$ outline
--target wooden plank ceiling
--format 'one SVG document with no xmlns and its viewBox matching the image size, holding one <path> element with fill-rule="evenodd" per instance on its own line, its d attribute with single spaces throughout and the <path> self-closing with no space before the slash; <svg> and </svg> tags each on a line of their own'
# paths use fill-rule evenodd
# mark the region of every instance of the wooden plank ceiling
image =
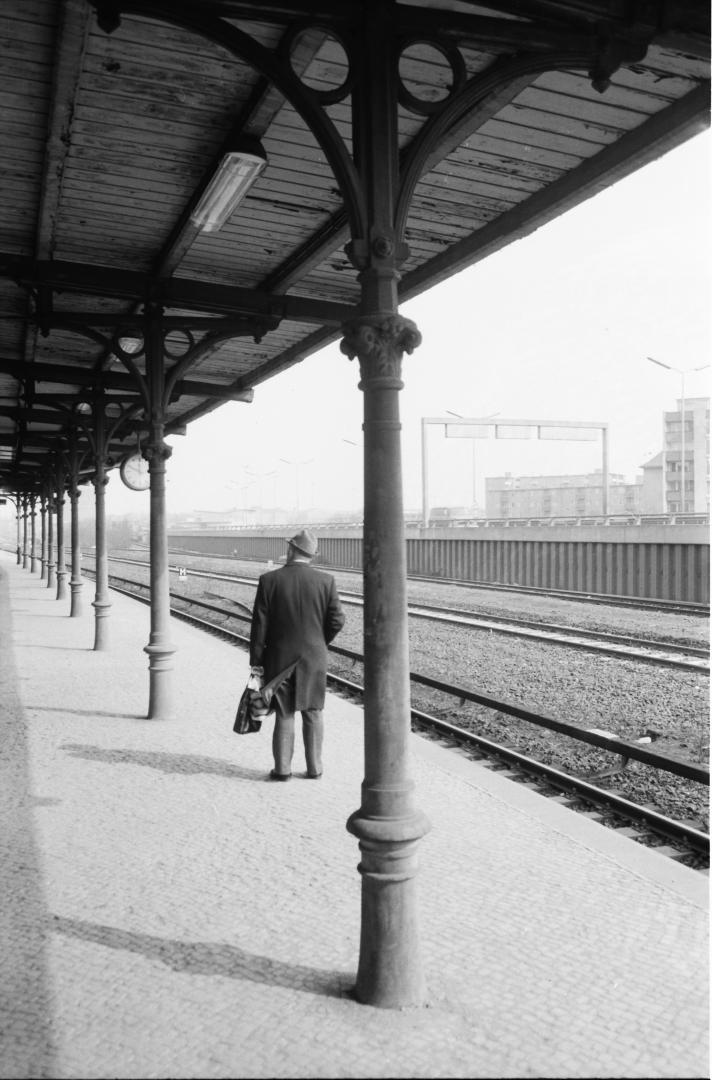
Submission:
<svg viewBox="0 0 712 1080">
<path fill-rule="evenodd" d="M 298 2 L 168 2 L 93 3 L 88 0 L 5 0 L 0 12 L 0 490 L 34 490 L 71 428 L 84 432 L 75 407 L 99 388 L 119 405 L 137 401 L 135 380 L 112 352 L 112 335 L 131 337 L 147 297 L 159 301 L 176 327 L 170 341 L 169 368 L 191 342 L 211 344 L 177 383 L 167 415 L 169 432 L 277 374 L 338 335 L 341 323 L 357 311 L 360 284 L 343 248 L 350 238 L 341 190 L 323 145 L 271 77 L 196 30 L 197 10 L 240 31 L 277 64 L 284 62 L 281 43 L 293 37 L 292 67 L 306 86 L 332 95 L 323 110 L 350 153 L 352 139 L 348 49 L 368 2 L 314 5 Z M 408 299 L 538 226 L 702 129 L 709 121 L 709 4 L 604 0 L 494 0 L 485 7 L 465 0 L 395 3 L 395 20 L 402 42 L 398 140 L 403 168 L 414 161 L 425 129 L 457 90 L 461 103 L 422 154 L 404 228 L 410 254 L 402 268 L 401 299 Z M 188 215 L 231 137 L 241 132 L 260 140 L 269 162 L 244 201 L 218 233 L 199 232 Z M 114 437 L 114 464 L 147 426 L 137 410 Z M 184 25 L 173 25 L 159 16 L 169 11 Z M 308 29 L 300 38 L 291 33 L 296 21 Z M 589 59 L 565 61 L 583 50 Z M 507 78 L 490 79 L 507 65 Z"/>
</svg>

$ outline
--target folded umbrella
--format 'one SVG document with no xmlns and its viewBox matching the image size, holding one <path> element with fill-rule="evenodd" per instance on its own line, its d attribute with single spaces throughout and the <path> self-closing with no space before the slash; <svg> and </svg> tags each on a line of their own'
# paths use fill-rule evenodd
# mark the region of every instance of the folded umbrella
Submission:
<svg viewBox="0 0 712 1080">
<path fill-rule="evenodd" d="M 269 711 L 273 696 L 278 688 L 289 678 L 296 668 L 299 661 L 298 658 L 289 666 L 275 676 L 258 691 L 253 691 L 251 696 L 252 698 L 251 710 L 254 716 L 259 717 L 266 715 Z"/>
</svg>

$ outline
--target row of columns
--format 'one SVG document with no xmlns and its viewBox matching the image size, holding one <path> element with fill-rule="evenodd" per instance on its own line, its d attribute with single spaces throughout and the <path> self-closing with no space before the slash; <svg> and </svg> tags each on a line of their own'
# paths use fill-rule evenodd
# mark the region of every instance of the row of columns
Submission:
<svg viewBox="0 0 712 1080">
<path fill-rule="evenodd" d="M 418 842 L 430 827 L 426 817 L 417 809 L 409 755 L 410 713 L 405 554 L 399 407 L 402 356 L 416 348 L 421 338 L 414 324 L 397 313 L 397 253 L 387 237 L 351 249 L 362 286 L 361 314 L 343 328 L 342 351 L 359 362 L 364 404 L 364 622 L 365 712 L 364 775 L 361 806 L 350 816 L 346 827 L 359 840 L 362 887 L 361 945 L 355 995 L 363 1002 L 386 1008 L 422 1003 L 425 991 L 419 952 L 415 887 Z M 149 432 L 141 451 L 149 463 L 151 624 L 149 641 L 144 650 L 149 656 L 148 719 L 173 719 L 173 646 L 170 635 L 170 589 L 165 498 L 166 464 L 171 452 L 165 441 L 165 396 L 164 354 L 159 322 L 151 327 L 148 318 L 145 333 Z M 44 491 L 18 497 L 18 563 L 35 573 L 39 564 L 48 588 L 56 588 L 57 600 L 67 596 L 64 505 L 67 490 L 71 507 L 71 617 L 82 613 L 81 553 L 79 543 L 77 468 L 58 454 L 55 474 Z M 105 508 L 107 454 L 112 428 L 97 394 L 93 418 L 95 513 L 95 651 L 108 649 L 109 588 Z M 36 508 L 39 498 L 41 523 L 41 557 L 37 557 Z"/>
<path fill-rule="evenodd" d="M 362 893 L 360 954 L 354 995 L 363 1003 L 394 1008 L 423 1003 L 426 988 L 420 958 L 415 889 L 418 845 L 430 825 L 416 805 L 410 757 L 410 701 L 405 555 L 399 403 L 402 357 L 419 345 L 420 335 L 413 323 L 399 315 L 398 282 L 409 251 L 403 239 L 410 187 L 401 179 L 398 134 L 398 72 L 395 58 L 395 3 L 365 5 L 361 48 L 354 57 L 352 99 L 354 143 L 352 157 L 330 135 L 332 162 L 338 163 L 348 196 L 351 239 L 345 251 L 357 272 L 362 294 L 355 318 L 343 327 L 342 351 L 359 362 L 364 404 L 364 567 L 364 772 L 360 807 L 351 814 L 346 827 L 359 841 Z M 164 441 L 166 414 L 172 383 L 166 376 L 165 336 L 161 308 L 145 305 L 140 347 L 128 353 L 117 338 L 109 348 L 133 376 L 147 433 L 141 451 L 149 463 L 151 621 L 150 638 L 145 650 L 149 658 L 149 719 L 168 719 L 173 716 L 172 676 L 174 647 L 170 639 L 169 575 L 165 501 L 165 472 L 170 450 Z M 104 515 L 106 424 L 103 408 L 94 408 L 94 429 L 96 513 L 96 548 L 95 649 L 106 647 L 106 616 L 109 608 Z M 62 497 L 57 500 L 57 549 L 63 559 Z M 80 581 L 74 558 L 77 543 L 72 530 L 72 583 L 79 591 Z M 173 382 L 195 355 L 190 352 L 172 371 Z M 64 568 L 57 559 L 58 596 Z"/>
<path fill-rule="evenodd" d="M 15 502 L 17 521 L 17 564 L 33 573 L 40 571 L 40 579 L 56 591 L 56 600 L 64 600 L 71 593 L 70 618 L 83 614 L 81 563 L 79 536 L 79 455 L 75 436 L 68 452 L 58 452 L 51 477 L 45 481 L 41 492 L 19 493 L 9 497 Z M 165 495 L 166 462 L 172 450 L 165 442 L 165 411 L 162 406 L 166 392 L 163 364 L 164 356 L 159 320 L 146 320 L 150 325 L 150 384 L 147 388 L 150 402 L 151 430 L 143 452 L 149 463 L 150 485 L 150 519 L 151 633 L 145 651 L 149 657 L 149 719 L 169 719 L 173 717 L 172 675 L 174 647 L 170 639 L 170 593 Z M 84 432 L 93 450 L 93 475 L 91 479 L 95 493 L 95 544 L 94 651 L 107 650 L 109 643 L 109 612 L 111 605 L 109 586 L 105 493 L 108 480 L 108 449 L 118 418 L 107 418 L 106 397 L 99 391 L 93 399 L 93 425 Z M 65 494 L 69 495 L 71 511 L 70 538 L 71 562 L 67 569 L 65 546 Z M 37 504 L 41 522 L 41 555 L 37 551 Z"/>
<path fill-rule="evenodd" d="M 347 828 L 359 840 L 362 887 L 361 945 L 355 996 L 363 1002 L 392 1008 L 422 1003 L 425 991 L 419 952 L 415 888 L 418 843 L 430 825 L 416 806 L 409 754 L 410 714 L 405 552 L 399 406 L 402 356 L 416 348 L 421 338 L 414 324 L 398 314 L 396 253 L 388 242 L 351 249 L 362 284 L 362 314 L 343 328 L 342 352 L 358 360 L 364 401 L 364 624 L 365 710 L 364 775 L 361 806 L 348 819 Z M 169 448 L 165 442 L 165 384 L 163 342 L 147 321 L 146 356 L 149 434 L 141 449 L 149 464 L 151 625 L 146 652 L 149 658 L 148 719 L 174 718 L 173 686 L 174 648 L 170 636 L 170 589 L 165 496 Z M 41 576 L 60 600 L 67 596 L 64 505 L 67 490 L 71 508 L 71 617 L 82 614 L 82 587 L 79 537 L 77 468 L 58 457 L 54 476 L 41 493 L 18 496 L 18 563 Z M 110 602 L 105 507 L 107 453 L 112 427 L 98 394 L 93 412 L 95 547 L 94 650 L 107 650 Z M 41 524 L 41 557 L 36 556 L 36 507 L 39 500 Z"/>
<path fill-rule="evenodd" d="M 15 504 L 17 523 L 17 564 L 33 573 L 38 571 L 47 588 L 56 590 L 56 600 L 63 600 L 70 596 L 70 617 L 80 617 L 84 612 L 79 531 L 79 458 L 76 436 L 67 453 L 58 453 L 51 475 L 43 484 L 41 491 L 11 496 Z M 95 616 L 94 652 L 108 649 L 108 613 L 111 606 L 109 590 L 105 494 L 107 481 L 107 425 L 102 395 L 97 393 L 94 403 L 94 421 L 92 429 L 87 431 L 94 454 L 94 474 L 91 481 L 95 491 L 95 596 L 92 604 Z M 66 563 L 65 494 L 70 498 L 70 565 Z M 40 522 L 40 553 L 37 548 L 37 529 L 38 503 Z"/>
<path fill-rule="evenodd" d="M 39 579 L 45 581 L 47 588 L 56 589 L 56 600 L 66 599 L 68 570 L 66 565 L 63 491 L 15 496 L 17 527 L 17 564 L 33 573 L 39 573 Z M 70 615 L 76 617 L 82 613 L 81 592 L 83 585 L 81 574 L 81 553 L 79 542 L 78 498 L 80 493 L 75 485 L 70 492 L 71 514 L 71 535 L 72 601 Z M 40 532 L 39 546 L 37 542 L 37 505 L 39 504 Z"/>
<path fill-rule="evenodd" d="M 397 313 L 397 262 L 388 243 L 377 247 L 377 266 L 367 254 L 356 254 L 362 288 L 362 314 L 344 328 L 342 351 L 359 362 L 364 405 L 364 551 L 365 764 L 361 807 L 350 816 L 346 827 L 360 841 L 362 889 L 361 945 L 355 996 L 363 1002 L 392 1008 L 422 1003 L 425 991 L 419 952 L 415 887 L 418 841 L 429 830 L 429 822 L 416 806 L 409 754 L 410 714 L 405 553 L 399 406 L 402 356 L 416 348 L 421 338 L 414 324 Z M 173 718 L 173 645 L 170 638 L 170 589 L 165 498 L 166 464 L 171 452 L 165 441 L 163 350 L 156 334 L 146 353 L 152 421 L 142 452 L 149 462 L 151 622 L 150 637 L 145 649 L 149 659 L 148 719 Z M 18 563 L 44 578 L 59 600 L 67 596 L 64 506 L 67 489 L 71 508 L 71 617 L 82 614 L 82 587 L 79 536 L 77 470 L 59 459 L 53 479 L 41 493 L 17 497 Z M 95 514 L 95 650 L 107 650 L 110 602 L 105 507 L 108 444 L 112 428 L 100 401 L 96 400 L 93 419 Z M 41 557 L 36 556 L 36 505 L 40 501 Z"/>
</svg>

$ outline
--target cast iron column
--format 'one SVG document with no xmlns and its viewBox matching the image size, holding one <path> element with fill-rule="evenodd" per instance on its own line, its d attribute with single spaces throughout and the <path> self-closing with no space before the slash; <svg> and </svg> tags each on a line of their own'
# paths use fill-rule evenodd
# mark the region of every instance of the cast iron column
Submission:
<svg viewBox="0 0 712 1080">
<path fill-rule="evenodd" d="M 82 601 L 82 593 L 83 583 L 81 575 L 81 551 L 79 541 L 79 522 L 78 501 L 81 493 L 78 489 L 76 475 L 72 475 L 69 490 L 71 509 L 71 577 L 70 582 L 71 600 L 70 617 L 77 617 L 81 615 L 83 610 Z"/>
<path fill-rule="evenodd" d="M 21 521 L 21 500 L 18 492 L 15 497 L 16 517 L 16 535 L 17 545 L 16 549 L 17 565 L 21 565 L 22 560 Z"/>
<path fill-rule="evenodd" d="M 28 544 L 28 512 L 29 500 L 27 496 L 23 496 L 22 502 L 23 508 L 23 539 L 22 562 L 23 569 L 27 569 L 29 557 Z"/>
<path fill-rule="evenodd" d="M 144 650 L 149 655 L 149 719 L 172 719 L 174 715 L 173 694 L 173 657 L 175 649 L 170 636 L 170 588 L 165 494 L 166 462 L 171 454 L 171 449 L 164 441 L 165 410 L 163 400 L 165 391 L 163 333 L 160 318 L 151 313 L 146 320 L 145 342 L 150 401 L 150 436 L 143 452 L 149 463 L 150 487 L 150 586 L 151 627 L 149 641 Z"/>
<path fill-rule="evenodd" d="M 32 573 L 36 573 L 38 561 L 36 541 L 37 541 L 36 532 L 36 495 L 32 494 L 30 498 L 31 532 L 30 543 L 30 569 Z"/>
<path fill-rule="evenodd" d="M 365 768 L 361 807 L 349 819 L 347 829 L 358 837 L 361 854 L 362 896 L 361 945 L 355 996 L 362 1002 L 388 1008 L 422 1003 L 425 991 L 419 952 L 415 887 L 418 841 L 429 830 L 429 822 L 416 807 L 409 757 L 410 711 L 405 550 L 398 395 L 401 388 L 400 366 L 403 350 L 410 352 L 420 339 L 413 323 L 397 316 L 373 317 L 350 325 L 341 349 L 359 358 L 364 399 L 364 536 L 363 540 Z"/>
<path fill-rule="evenodd" d="M 55 551 L 53 521 L 53 513 L 54 509 L 52 489 L 50 484 L 49 488 L 47 502 L 47 588 L 52 588 L 56 585 L 55 568 Z"/>
<path fill-rule="evenodd" d="M 374 0 L 364 5 L 360 44 L 354 55 L 353 115 L 354 157 L 360 179 L 364 208 L 358 228 L 346 250 L 362 284 L 360 317 L 344 327 L 343 352 L 359 359 L 364 403 L 364 530 L 363 534 L 365 771 L 361 807 L 348 819 L 347 828 L 358 838 L 361 853 L 362 897 L 360 953 L 355 995 L 362 1003 L 393 1008 L 423 1004 L 425 993 L 417 923 L 415 884 L 418 842 L 431 826 L 416 806 L 409 754 L 411 740 L 405 544 L 398 395 L 403 351 L 410 353 L 421 341 L 416 325 L 398 315 L 398 269 L 409 251 L 395 230 L 399 169 L 398 122 L 398 36 L 394 22 L 395 5 Z"/>
<path fill-rule="evenodd" d="M 47 500 L 43 491 L 40 498 L 41 539 L 41 571 L 40 580 L 46 580 L 47 568 Z"/>
<path fill-rule="evenodd" d="M 77 617 L 81 615 L 83 607 L 82 602 L 81 551 L 79 543 L 79 522 L 78 501 L 81 493 L 78 486 L 79 480 L 79 457 L 77 441 L 77 429 L 74 425 L 71 432 L 69 453 L 67 458 L 68 466 L 68 490 L 70 501 L 71 514 L 70 529 L 71 553 L 71 567 L 70 590 L 71 594 L 70 617 Z"/>
<path fill-rule="evenodd" d="M 58 455 L 56 481 L 56 512 L 57 516 L 56 529 L 56 573 L 57 585 L 56 600 L 65 600 L 67 593 L 66 579 L 67 575 L 65 556 L 64 519 L 63 507 L 64 509 L 65 473 L 61 455 Z"/>
<path fill-rule="evenodd" d="M 95 468 L 92 481 L 95 491 L 95 597 L 92 602 L 95 612 L 95 630 L 94 651 L 105 651 L 108 647 L 108 616 L 111 605 L 108 583 L 108 570 L 105 503 L 105 490 L 108 479 L 106 472 L 106 421 L 103 398 L 98 393 L 93 401 Z"/>
</svg>

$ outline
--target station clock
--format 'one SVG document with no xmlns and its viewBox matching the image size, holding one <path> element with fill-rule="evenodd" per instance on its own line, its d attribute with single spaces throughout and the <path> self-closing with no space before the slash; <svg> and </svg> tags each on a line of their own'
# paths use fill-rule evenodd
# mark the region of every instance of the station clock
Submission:
<svg viewBox="0 0 712 1080">
<path fill-rule="evenodd" d="M 139 453 L 134 453 L 125 457 L 120 466 L 120 475 L 123 482 L 129 489 L 136 491 L 141 491 L 146 490 L 150 487 L 149 464 L 147 460 Z"/>
</svg>

